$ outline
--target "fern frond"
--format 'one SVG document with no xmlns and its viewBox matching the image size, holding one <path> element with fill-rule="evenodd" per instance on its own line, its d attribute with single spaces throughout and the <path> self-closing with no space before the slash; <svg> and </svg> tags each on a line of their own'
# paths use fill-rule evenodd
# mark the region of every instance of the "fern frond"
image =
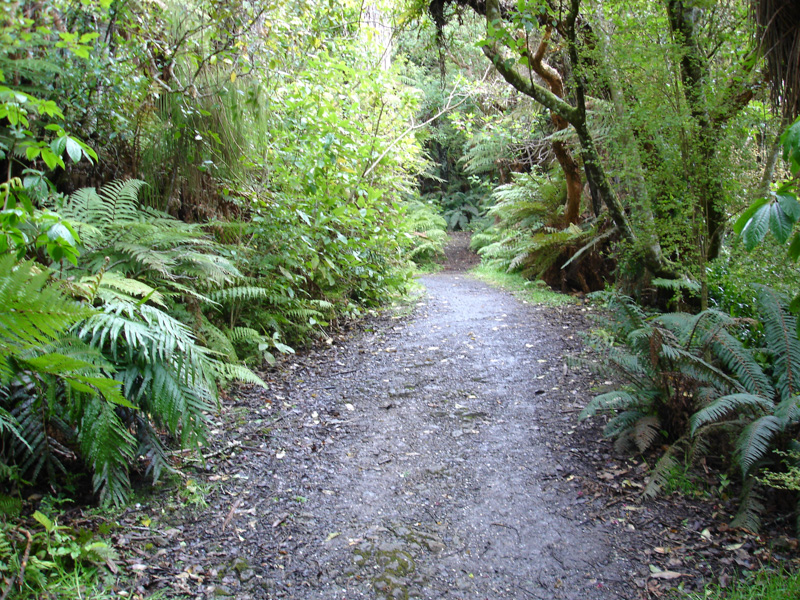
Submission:
<svg viewBox="0 0 800 600">
<path fill-rule="evenodd" d="M 241 383 L 256 385 L 268 390 L 268 385 L 256 374 L 248 368 L 242 365 L 219 362 L 216 366 L 216 372 L 219 379 L 226 382 L 233 381 L 237 381 Z"/>
<path fill-rule="evenodd" d="M 648 416 L 648 414 L 640 411 L 633 410 L 622 412 L 614 416 L 606 425 L 603 432 L 604 437 L 609 438 L 617 438 L 627 431 L 634 427 L 637 422 L 643 418 Z"/>
<path fill-rule="evenodd" d="M 772 415 L 765 415 L 750 423 L 742 432 L 737 442 L 735 453 L 742 470 L 743 476 L 747 477 L 757 463 L 765 458 L 771 447 L 772 439 L 783 430 L 783 423 L 776 417 Z"/>
<path fill-rule="evenodd" d="M 170 462 L 159 435 L 155 430 L 147 419 L 137 415 L 136 422 L 136 433 L 138 444 L 136 454 L 145 458 L 148 463 L 146 470 L 146 474 L 151 474 L 153 479 L 154 484 L 158 482 L 163 472 L 173 473 L 175 470 Z"/>
<path fill-rule="evenodd" d="M 639 408 L 644 404 L 646 405 L 646 400 L 634 393 L 618 390 L 595 396 L 579 414 L 579 419 L 583 420 L 595 415 L 599 412 L 606 412 L 616 410 L 629 410 Z"/>
<path fill-rule="evenodd" d="M 83 421 L 78 438 L 84 454 L 92 465 L 94 490 L 100 493 L 101 502 L 123 505 L 130 491 L 130 483 L 128 475 L 128 465 L 132 460 L 136 441 L 120 420 L 112 405 L 96 397 L 89 400 L 84 408 Z"/>
<path fill-rule="evenodd" d="M 745 393 L 737 393 L 718 398 L 691 416 L 690 420 L 691 434 L 694 435 L 700 427 L 710 423 L 719 421 L 730 413 L 745 410 L 762 414 L 771 412 L 773 405 L 772 401 L 761 396 Z"/>
<path fill-rule="evenodd" d="M 770 381 L 754 357 L 753 353 L 744 347 L 739 340 L 723 329 L 718 329 L 710 339 L 710 346 L 715 354 L 730 371 L 734 373 L 739 381 L 749 393 L 765 397 L 772 397 L 774 389 Z"/>
<path fill-rule="evenodd" d="M 794 396 L 780 402 L 775 408 L 773 413 L 783 424 L 784 428 L 797 423 L 800 422 L 800 396 Z"/>
<path fill-rule="evenodd" d="M 683 441 L 679 440 L 672 445 L 659 459 L 651 472 L 643 493 L 646 498 L 653 498 L 659 495 L 669 480 L 674 470 L 682 465 L 682 461 L 678 459 L 679 454 L 683 448 Z"/>
<path fill-rule="evenodd" d="M 797 337 L 796 330 L 797 325 L 795 317 L 784 308 L 784 304 L 777 292 L 764 286 L 756 286 L 758 306 L 764 327 L 767 348 L 773 353 L 774 361 L 774 372 L 776 376 L 775 386 L 779 393 L 782 400 L 800 394 L 800 341 Z"/>
<path fill-rule="evenodd" d="M 660 422 L 657 416 L 650 415 L 638 420 L 633 428 L 632 433 L 633 439 L 640 453 L 646 451 L 658 438 L 660 430 Z"/>
<path fill-rule="evenodd" d="M 164 296 L 154 288 L 138 280 L 129 278 L 114 272 L 104 272 L 99 282 L 101 287 L 120 292 L 126 295 L 125 298 L 130 297 L 145 298 L 149 301 L 162 307 L 166 307 Z M 92 278 L 83 278 L 83 281 L 87 280 L 91 281 Z"/>
<path fill-rule="evenodd" d="M 37 273 L 32 263 L 26 262 L 16 265 L 13 256 L 8 255 L 0 258 L 0 382 L 7 381 L 10 375 L 9 358 L 29 348 L 45 345 L 77 322 L 93 314 L 93 310 L 66 297 L 57 286 L 50 285 L 48 273 L 43 271 Z"/>
<path fill-rule="evenodd" d="M 748 477 L 744 482 L 739 502 L 739 508 L 736 515 L 731 523 L 731 527 L 742 528 L 754 533 L 758 532 L 760 525 L 760 516 L 764 510 L 764 505 L 760 496 L 757 491 L 756 487 L 757 481 L 755 477 Z"/>
<path fill-rule="evenodd" d="M 208 297 L 213 301 L 222 304 L 258 299 L 264 299 L 275 305 L 286 304 L 290 299 L 275 293 L 275 291 L 265 287 L 247 286 L 237 286 L 235 287 L 228 287 L 208 293 Z"/>
</svg>

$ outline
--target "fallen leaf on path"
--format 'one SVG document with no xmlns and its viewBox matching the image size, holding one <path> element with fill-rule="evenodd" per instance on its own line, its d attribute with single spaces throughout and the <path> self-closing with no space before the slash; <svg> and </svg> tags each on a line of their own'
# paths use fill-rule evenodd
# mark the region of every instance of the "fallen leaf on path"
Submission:
<svg viewBox="0 0 800 600">
<path fill-rule="evenodd" d="M 744 546 L 744 542 L 740 542 L 742 543 L 737 543 L 731 544 L 724 546 L 724 550 L 729 551 L 734 551 L 739 549 L 743 547 Z"/>
<path fill-rule="evenodd" d="M 673 571 L 658 571 L 660 572 L 650 574 L 652 578 L 666 580 L 671 580 L 686 576 L 685 574 Z"/>
<path fill-rule="evenodd" d="M 329 533 L 325 540 L 325 542 L 331 541 L 333 539 L 341 535 L 341 532 L 333 532 Z"/>
</svg>

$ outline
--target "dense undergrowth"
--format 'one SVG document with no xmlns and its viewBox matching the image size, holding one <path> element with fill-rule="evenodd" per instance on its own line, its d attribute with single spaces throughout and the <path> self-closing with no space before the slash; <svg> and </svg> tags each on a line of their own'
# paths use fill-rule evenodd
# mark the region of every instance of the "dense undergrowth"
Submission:
<svg viewBox="0 0 800 600">
<path fill-rule="evenodd" d="M 591 342 L 606 360 L 591 365 L 624 385 L 594 399 L 583 414 L 610 413 L 607 433 L 623 449 L 642 453 L 665 447 L 647 491 L 656 494 L 672 472 L 711 452 L 731 459 L 718 462 L 721 477 L 738 478 L 743 492 L 736 524 L 753 530 L 772 486 L 798 492 L 800 347 L 796 330 L 800 209 L 795 176 L 800 168 L 800 124 L 770 142 L 797 112 L 786 74 L 743 23 L 762 14 L 743 3 L 694 7 L 698 28 L 688 28 L 675 7 L 610 2 L 598 7 L 524 2 L 484 22 L 495 2 L 372 3 L 307 0 L 280 5 L 226 1 L 174 3 L 57 0 L 49 3 L 0 3 L 0 434 L 1 592 L 36 595 L 76 567 L 97 578 L 114 554 L 87 533 L 59 528 L 54 515 L 23 500 L 31 490 L 56 498 L 124 505 L 136 478 L 158 479 L 175 468 L 171 449 L 201 448 L 223 387 L 234 380 L 264 385 L 257 372 L 294 348 L 326 337 L 339 324 L 408 290 L 413 269 L 441 255 L 447 228 L 473 231 L 473 248 L 483 257 L 482 275 L 552 302 L 544 287 L 585 293 L 611 287 L 626 294 L 606 296 L 615 321 L 596 331 Z M 761 63 L 776 70 L 772 103 L 758 74 Z M 702 49 L 691 73 L 682 58 Z M 541 104 L 541 81 L 556 99 Z M 386 23 L 406 25 L 396 37 Z"/>
<path fill-rule="evenodd" d="M 101 2 L 2 5 L 0 67 L 0 158 L 5 179 L 0 188 L 0 431 L 1 595 L 77 597 L 99 593 L 115 553 L 92 534 L 58 526 L 58 512 L 28 500 L 32 491 L 64 502 L 123 504 L 130 498 L 133 477 L 157 481 L 176 468 L 172 450 L 202 448 L 223 387 L 234 381 L 265 385 L 256 372 L 297 346 L 326 338 L 334 327 L 406 290 L 416 264 L 442 253 L 445 221 L 415 196 L 414 177 L 426 164 L 416 138 L 405 129 L 419 102 L 414 88 L 401 83 L 402 61 L 389 68 L 374 57 L 386 48 L 376 26 L 359 25 L 361 5 L 305 1 L 282 7 L 235 3 L 145 4 Z"/>
</svg>

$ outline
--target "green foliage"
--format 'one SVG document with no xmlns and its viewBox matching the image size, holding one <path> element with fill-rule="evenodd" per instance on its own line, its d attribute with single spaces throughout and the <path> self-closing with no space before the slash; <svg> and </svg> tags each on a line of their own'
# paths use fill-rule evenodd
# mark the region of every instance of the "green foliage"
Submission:
<svg viewBox="0 0 800 600">
<path fill-rule="evenodd" d="M 513 183 L 498 186 L 492 194 L 494 204 L 487 210 L 487 216 L 495 221 L 485 230 L 475 233 L 470 246 L 493 268 L 510 272 L 518 272 L 530 279 L 540 278 L 556 261 L 566 248 L 582 246 L 594 237 L 594 227 L 571 225 L 563 230 L 556 226 L 561 214 L 564 192 L 559 182 L 537 174 L 515 174 Z"/>
<path fill-rule="evenodd" d="M 99 192 L 83 189 L 69 198 L 62 208 L 75 222 L 75 229 L 82 233 L 78 265 L 58 271 L 64 279 L 52 279 L 52 273 L 31 263 L 19 263 L 9 254 L 0 263 L 0 288 L 5 312 L 0 331 L 0 385 L 4 391 L 0 424 L 17 439 L 7 460 L 13 460 L 31 481 L 44 474 L 51 478 L 81 456 L 88 464 L 101 500 L 120 504 L 127 498 L 130 487 L 128 471 L 136 456 L 144 454 L 155 479 L 170 465 L 155 428 L 164 428 L 186 447 L 202 441 L 208 412 L 215 408 L 218 382 L 234 379 L 264 385 L 249 369 L 223 360 L 198 343 L 192 329 L 166 312 L 177 293 L 212 304 L 203 294 L 243 276 L 226 260 L 212 253 L 218 247 L 200 230 L 152 210 L 140 210 L 136 196 L 141 182 L 132 181 L 108 185 Z M 87 302 L 81 304 L 64 295 L 65 289 Z"/>
<path fill-rule="evenodd" d="M 116 552 L 108 543 L 98 538 L 90 531 L 62 526 L 38 510 L 33 514 L 31 524 L 13 525 L 4 520 L 0 521 L 0 575 L 3 593 L 16 592 L 11 598 L 31 599 L 47 597 L 70 598 L 111 598 L 107 590 L 114 579 L 110 571 L 117 557 Z"/>
<path fill-rule="evenodd" d="M 409 203 L 406 207 L 406 213 L 403 222 L 407 239 L 406 257 L 419 266 L 429 264 L 436 258 L 444 255 L 444 246 L 447 240 L 447 235 L 446 231 L 447 223 L 429 203 L 419 201 Z"/>
<path fill-rule="evenodd" d="M 680 596 L 694 600 L 783 600 L 800 596 L 800 573 L 790 573 L 781 569 L 777 571 L 764 569 L 757 571 L 753 576 L 734 582 L 731 586 L 721 587 L 711 584 L 701 593 L 686 593 Z"/>
<path fill-rule="evenodd" d="M 795 335 L 796 323 L 780 296 L 762 285 L 755 290 L 769 364 L 765 370 L 757 353 L 740 342 L 729 330 L 735 330 L 736 321 L 717 311 L 709 310 L 694 316 L 683 313 L 649 315 L 628 299 L 611 295 L 608 306 L 612 313 L 611 343 L 596 335 L 590 345 L 605 356 L 601 363 L 586 362 L 598 373 L 626 381 L 621 389 L 596 396 L 580 414 L 583 419 L 601 412 L 609 412 L 613 415 L 604 432 L 623 444 L 644 451 L 663 434 L 671 445 L 654 469 L 646 493 L 655 494 L 668 483 L 670 474 L 685 461 L 681 456 L 701 454 L 707 450 L 706 441 L 714 432 L 721 432 L 735 441 L 732 459 L 739 467 L 744 482 L 740 510 L 734 523 L 754 529 L 758 527 L 758 512 L 763 509 L 755 484 L 758 471 L 773 460 L 772 450 L 784 448 L 796 436 L 800 422 L 800 402 L 797 387 L 800 380 L 800 343 Z"/>
<path fill-rule="evenodd" d="M 449 230 L 465 230 L 471 221 L 480 217 L 482 213 L 481 204 L 482 197 L 473 191 L 470 193 L 458 192 L 446 194 L 442 201 L 443 214 Z"/>
</svg>

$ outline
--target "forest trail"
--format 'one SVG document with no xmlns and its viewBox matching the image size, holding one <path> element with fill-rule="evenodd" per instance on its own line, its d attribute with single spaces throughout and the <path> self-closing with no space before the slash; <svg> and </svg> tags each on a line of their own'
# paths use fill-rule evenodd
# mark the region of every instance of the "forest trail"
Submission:
<svg viewBox="0 0 800 600">
<path fill-rule="evenodd" d="M 579 309 L 531 306 L 455 270 L 420 278 L 426 292 L 410 317 L 381 318 L 370 328 L 321 350 L 301 356 L 271 380 L 269 392 L 244 392 L 228 406 L 227 425 L 221 421 L 211 469 L 209 507 L 168 525 L 174 538 L 188 541 L 177 553 L 163 552 L 164 566 L 192 573 L 179 581 L 185 593 L 246 598 L 348 599 L 359 598 L 491 599 L 510 598 L 575 599 L 635 598 L 632 564 L 617 549 L 626 546 L 624 530 L 590 517 L 595 505 L 583 496 L 569 442 L 588 391 L 565 367 L 564 356 L 580 347 L 573 324 Z"/>
</svg>

